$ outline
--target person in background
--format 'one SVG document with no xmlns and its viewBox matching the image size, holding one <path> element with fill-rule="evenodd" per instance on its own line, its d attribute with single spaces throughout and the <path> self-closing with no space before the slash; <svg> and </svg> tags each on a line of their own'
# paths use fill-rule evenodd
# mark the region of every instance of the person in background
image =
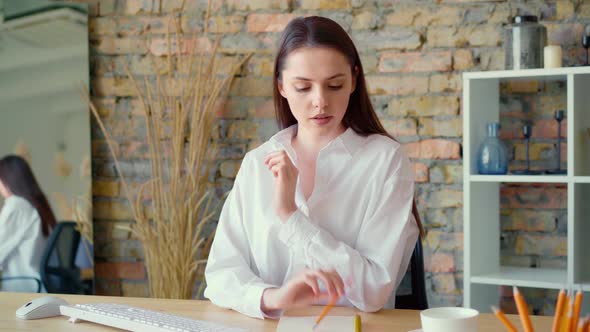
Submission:
<svg viewBox="0 0 590 332">
<path fill-rule="evenodd" d="M 407 269 L 415 244 L 422 229 L 414 198 L 414 175 L 412 166 L 402 146 L 384 130 L 371 104 L 358 52 L 349 36 L 337 23 L 327 18 L 315 16 L 295 19 L 288 24 L 283 33 L 275 63 L 273 83 L 276 115 L 281 131 L 266 142 L 246 155 L 221 213 L 205 272 L 207 286 L 204 295 L 215 304 L 258 318 L 277 318 L 283 310 L 330 302 L 370 312 L 394 306 L 395 292 Z"/>
<path fill-rule="evenodd" d="M 24 159 L 15 155 L 8 155 L 0 160 L 0 194 L 4 199 L 4 205 L 0 213 L 0 265 L 2 278 L 9 277 L 32 277 L 40 279 L 40 261 L 48 237 L 51 231 L 56 224 L 56 220 L 44 194 L 40 188 L 30 167 Z M 10 280 L 2 283 L 2 289 L 18 290 L 26 282 Z M 27 290 L 31 289 L 30 285 Z"/>
</svg>

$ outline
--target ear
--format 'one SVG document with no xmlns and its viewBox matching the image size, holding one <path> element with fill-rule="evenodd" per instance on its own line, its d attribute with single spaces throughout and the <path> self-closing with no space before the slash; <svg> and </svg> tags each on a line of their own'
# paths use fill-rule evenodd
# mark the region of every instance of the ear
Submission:
<svg viewBox="0 0 590 332">
<path fill-rule="evenodd" d="M 359 72 L 359 70 L 358 66 L 355 66 L 352 75 L 352 81 L 350 94 L 351 94 L 355 91 L 356 87 L 357 80 Z"/>
<path fill-rule="evenodd" d="M 277 79 L 277 86 L 280 94 L 285 98 L 287 98 L 286 95 L 283 85 L 283 81 L 279 79 L 278 81 Z"/>
</svg>

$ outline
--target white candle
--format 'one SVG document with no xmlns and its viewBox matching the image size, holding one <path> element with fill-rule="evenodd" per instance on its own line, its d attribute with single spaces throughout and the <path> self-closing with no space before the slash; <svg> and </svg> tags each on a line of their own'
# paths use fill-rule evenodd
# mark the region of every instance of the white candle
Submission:
<svg viewBox="0 0 590 332">
<path fill-rule="evenodd" d="M 551 45 L 544 47 L 544 68 L 558 68 L 562 66 L 562 51 L 561 46 L 557 45 Z"/>
</svg>

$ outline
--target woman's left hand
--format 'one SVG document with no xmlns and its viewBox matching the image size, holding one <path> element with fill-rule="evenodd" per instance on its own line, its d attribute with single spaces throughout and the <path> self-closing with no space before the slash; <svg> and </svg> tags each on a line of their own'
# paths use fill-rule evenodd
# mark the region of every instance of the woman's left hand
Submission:
<svg viewBox="0 0 590 332">
<path fill-rule="evenodd" d="M 275 190 L 274 201 L 275 211 L 278 217 L 285 223 L 288 219 L 297 209 L 295 202 L 295 193 L 298 174 L 298 170 L 293 164 L 284 149 L 267 155 L 264 162 L 272 173 L 275 178 Z"/>
</svg>

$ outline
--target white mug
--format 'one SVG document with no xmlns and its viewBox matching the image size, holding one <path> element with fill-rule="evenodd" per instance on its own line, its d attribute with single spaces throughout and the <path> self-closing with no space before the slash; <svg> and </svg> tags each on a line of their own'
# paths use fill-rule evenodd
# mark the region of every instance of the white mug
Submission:
<svg viewBox="0 0 590 332">
<path fill-rule="evenodd" d="M 473 309 L 458 307 L 442 307 L 438 308 L 433 308 L 425 310 L 420 313 L 423 332 L 477 332 L 477 319 L 479 312 Z"/>
</svg>

